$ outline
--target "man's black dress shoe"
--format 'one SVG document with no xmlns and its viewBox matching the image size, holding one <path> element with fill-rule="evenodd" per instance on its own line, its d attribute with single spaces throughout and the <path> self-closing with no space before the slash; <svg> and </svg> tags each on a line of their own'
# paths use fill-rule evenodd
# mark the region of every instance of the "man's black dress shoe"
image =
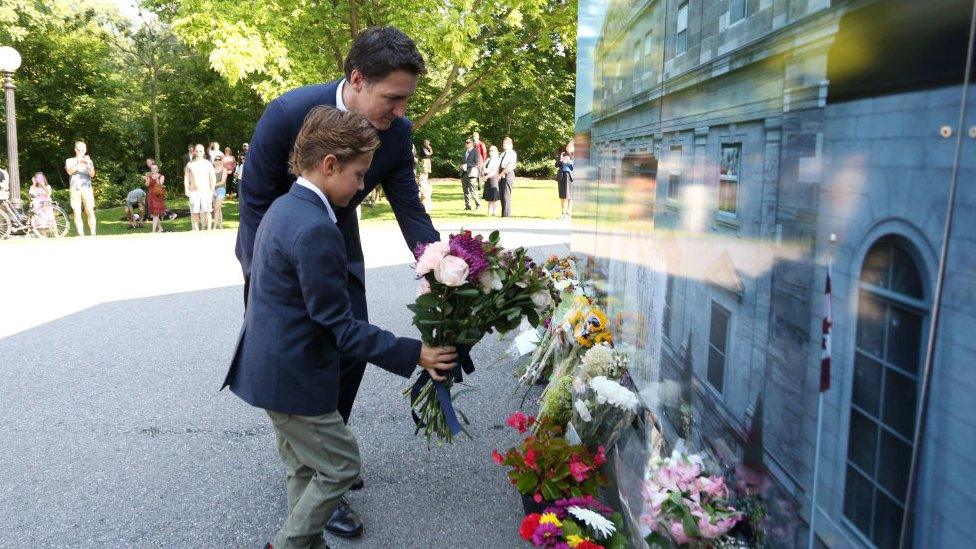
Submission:
<svg viewBox="0 0 976 549">
<path fill-rule="evenodd" d="M 363 489 L 364 487 L 364 482 L 361 477 L 355 483 L 350 486 L 349 490 L 354 491 L 358 491 Z"/>
<path fill-rule="evenodd" d="M 336 536 L 347 538 L 352 538 L 361 536 L 363 532 L 363 523 L 355 511 L 343 497 L 334 510 L 326 525 L 325 530 L 329 533 Z"/>
</svg>

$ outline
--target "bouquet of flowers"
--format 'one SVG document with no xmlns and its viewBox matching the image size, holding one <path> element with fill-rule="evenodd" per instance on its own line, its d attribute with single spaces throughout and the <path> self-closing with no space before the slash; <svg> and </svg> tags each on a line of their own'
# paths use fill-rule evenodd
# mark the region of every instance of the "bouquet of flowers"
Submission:
<svg viewBox="0 0 976 549">
<path fill-rule="evenodd" d="M 554 310 L 551 323 L 525 368 L 520 380 L 525 384 L 535 383 L 546 377 L 558 378 L 566 374 L 570 367 L 576 364 L 585 351 L 597 344 L 613 344 L 613 337 L 609 329 L 607 316 L 601 309 L 595 306 L 584 296 L 571 296 L 571 299 L 563 299 L 558 307 Z"/>
<path fill-rule="evenodd" d="M 564 438 L 562 427 L 545 418 L 538 420 L 521 412 L 515 412 L 508 418 L 507 424 L 526 436 L 523 441 L 503 454 L 496 450 L 492 450 L 492 457 L 496 464 L 509 466 L 508 476 L 511 482 L 521 494 L 531 495 L 536 503 L 595 494 L 598 488 L 605 480 L 597 468 L 606 462 L 604 447 L 598 447 L 594 454 L 583 445 L 572 445 Z"/>
<path fill-rule="evenodd" d="M 524 517 L 519 529 L 520 537 L 538 547 L 585 549 L 622 549 L 626 547 L 626 540 L 620 531 L 622 518 L 608 507 L 591 496 L 584 496 L 558 500 L 551 506 L 546 508 L 543 513 L 533 513 Z"/>
<path fill-rule="evenodd" d="M 559 257 L 553 254 L 549 256 L 543 266 L 546 273 L 553 281 L 555 289 L 560 292 L 567 291 L 573 292 L 582 289 L 582 285 L 577 275 L 574 256 Z"/>
<path fill-rule="evenodd" d="M 640 518 L 641 523 L 651 530 L 646 539 L 651 546 L 659 545 L 668 546 L 668 538 L 679 545 L 723 538 L 743 517 L 729 502 L 730 493 L 721 475 L 707 476 L 702 473 L 702 459 L 696 455 L 684 455 L 676 450 L 669 459 L 663 461 L 656 470 L 651 478 L 645 481 L 642 489 L 644 511 Z"/>
<path fill-rule="evenodd" d="M 617 382 L 602 375 L 594 377 L 580 387 L 576 387 L 579 396 L 574 400 L 572 422 L 581 442 L 589 447 L 603 446 L 610 447 L 615 443 L 623 427 L 630 423 L 639 408 L 639 401 L 634 393 Z"/>
<path fill-rule="evenodd" d="M 416 272 L 420 286 L 416 302 L 408 306 L 414 314 L 413 323 L 419 329 L 423 343 L 436 346 L 458 346 L 461 366 L 467 374 L 474 370 L 467 351 L 487 333 L 493 331 L 504 333 L 518 327 L 524 317 L 533 327 L 540 323 L 540 312 L 552 305 L 554 292 L 548 279 L 522 248 L 507 250 L 499 246 L 499 234 L 495 230 L 486 241 L 481 235 L 474 236 L 469 230 L 449 237 L 448 241 L 419 245 L 415 251 L 417 259 Z M 457 370 L 444 382 L 434 382 L 425 372 L 405 394 L 410 398 L 418 431 L 423 430 L 428 442 L 433 438 L 449 442 L 462 431 L 468 434 L 456 419 L 451 401 L 451 389 L 454 381 L 461 381 L 461 371 Z M 461 413 L 464 423 L 468 419 Z"/>
</svg>

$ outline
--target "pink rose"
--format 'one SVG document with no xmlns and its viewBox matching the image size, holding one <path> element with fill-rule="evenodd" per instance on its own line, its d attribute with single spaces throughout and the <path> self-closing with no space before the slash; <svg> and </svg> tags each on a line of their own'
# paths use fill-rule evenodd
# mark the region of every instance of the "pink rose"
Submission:
<svg viewBox="0 0 976 549">
<path fill-rule="evenodd" d="M 434 270 L 440 262 L 449 252 L 449 245 L 444 242 L 433 242 L 426 246 L 424 252 L 418 260 L 416 268 L 416 274 L 421 277 Z"/>
<path fill-rule="evenodd" d="M 447 255 L 438 263 L 434 271 L 435 280 L 450 287 L 457 287 L 462 285 L 467 282 L 469 268 L 467 264 L 463 259 L 451 255 Z"/>
<path fill-rule="evenodd" d="M 587 465 L 579 461 L 577 457 L 574 455 L 569 464 L 569 469 L 572 476 L 576 482 L 582 482 L 586 480 L 588 476 L 588 472 L 592 469 Z"/>
<path fill-rule="evenodd" d="M 421 278 L 419 281 L 418 286 L 417 296 L 428 294 L 432 291 L 429 281 L 425 278 Z"/>
</svg>

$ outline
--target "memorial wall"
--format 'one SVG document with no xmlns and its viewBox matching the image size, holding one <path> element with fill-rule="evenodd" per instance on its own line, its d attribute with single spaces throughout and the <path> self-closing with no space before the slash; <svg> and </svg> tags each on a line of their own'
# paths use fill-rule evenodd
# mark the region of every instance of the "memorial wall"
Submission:
<svg viewBox="0 0 976 549">
<path fill-rule="evenodd" d="M 648 533 L 641 485 L 663 456 L 699 455 L 706 470 L 724 477 L 747 520 L 742 537 L 759 546 L 806 546 L 812 520 L 817 543 L 830 547 L 881 546 L 954 547 L 971 546 L 976 536 L 976 242 L 976 90 L 971 88 L 973 0 L 581 0 L 572 250 L 596 288 L 615 330 L 617 346 L 629 354 L 631 376 L 645 410 L 618 443 L 614 464 L 619 503 L 635 532 Z"/>
</svg>

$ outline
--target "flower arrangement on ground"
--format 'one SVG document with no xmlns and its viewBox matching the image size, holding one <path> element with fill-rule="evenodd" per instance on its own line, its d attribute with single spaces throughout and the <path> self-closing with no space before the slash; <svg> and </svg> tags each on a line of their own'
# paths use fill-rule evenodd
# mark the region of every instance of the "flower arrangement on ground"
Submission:
<svg viewBox="0 0 976 549">
<path fill-rule="evenodd" d="M 615 443 L 624 427 L 632 421 L 640 406 L 637 395 L 616 381 L 600 375 L 586 382 L 573 401 L 573 409 L 572 422 L 581 442 L 589 447 L 610 447 Z"/>
<path fill-rule="evenodd" d="M 644 508 L 639 521 L 651 531 L 646 538 L 650 545 L 668 546 L 668 539 L 680 545 L 704 542 L 721 539 L 742 519 L 742 515 L 729 502 L 730 494 L 723 477 L 719 475 L 703 475 L 701 458 L 696 455 L 685 455 L 675 450 L 670 458 L 660 463 L 650 479 L 646 480 L 642 488 Z"/>
<path fill-rule="evenodd" d="M 414 314 L 413 322 L 418 328 L 425 343 L 438 346 L 459 346 L 459 364 L 468 374 L 474 369 L 466 352 L 487 333 L 494 331 L 504 333 L 517 328 L 524 317 L 533 326 L 540 324 L 540 313 L 551 306 L 555 294 L 550 281 L 540 266 L 536 265 L 523 247 L 508 251 L 499 245 L 500 235 L 496 230 L 486 239 L 469 231 L 462 231 L 449 237 L 447 241 L 419 245 L 415 251 L 417 262 L 415 270 L 420 286 L 416 302 L 408 306 Z M 451 401 L 451 389 L 453 382 L 461 380 L 460 368 L 443 384 L 433 381 L 423 372 L 416 384 L 405 392 L 411 402 L 419 432 L 423 431 L 429 442 L 433 438 L 450 443 L 460 431 L 467 432 L 454 416 Z M 461 413 L 466 425 L 468 419 Z"/>
<path fill-rule="evenodd" d="M 557 500 L 552 506 L 546 508 L 543 513 L 533 513 L 524 517 L 519 529 L 520 537 L 529 542 L 535 547 L 549 547 L 559 549 L 571 548 L 576 549 L 622 549 L 626 547 L 626 540 L 621 531 L 622 518 L 607 506 L 590 496 Z"/>
<path fill-rule="evenodd" d="M 606 460 L 605 449 L 599 446 L 593 453 L 584 446 L 571 444 L 565 439 L 563 427 L 544 417 L 538 420 L 521 412 L 515 412 L 507 420 L 508 425 L 525 435 L 523 441 L 503 454 L 496 450 L 492 450 L 492 458 L 497 464 L 509 467 L 508 478 L 520 493 L 532 497 L 536 503 L 595 494 L 598 488 L 605 480 L 598 469 Z"/>
<path fill-rule="evenodd" d="M 610 331 L 606 314 L 598 307 L 594 306 L 588 298 L 578 295 L 562 300 L 559 307 L 554 310 L 551 323 L 540 339 L 540 343 L 526 365 L 520 380 L 523 384 L 532 384 L 544 379 L 556 379 L 571 372 L 579 363 L 580 359 L 587 350 L 598 344 L 612 345 L 613 337 Z"/>
</svg>

